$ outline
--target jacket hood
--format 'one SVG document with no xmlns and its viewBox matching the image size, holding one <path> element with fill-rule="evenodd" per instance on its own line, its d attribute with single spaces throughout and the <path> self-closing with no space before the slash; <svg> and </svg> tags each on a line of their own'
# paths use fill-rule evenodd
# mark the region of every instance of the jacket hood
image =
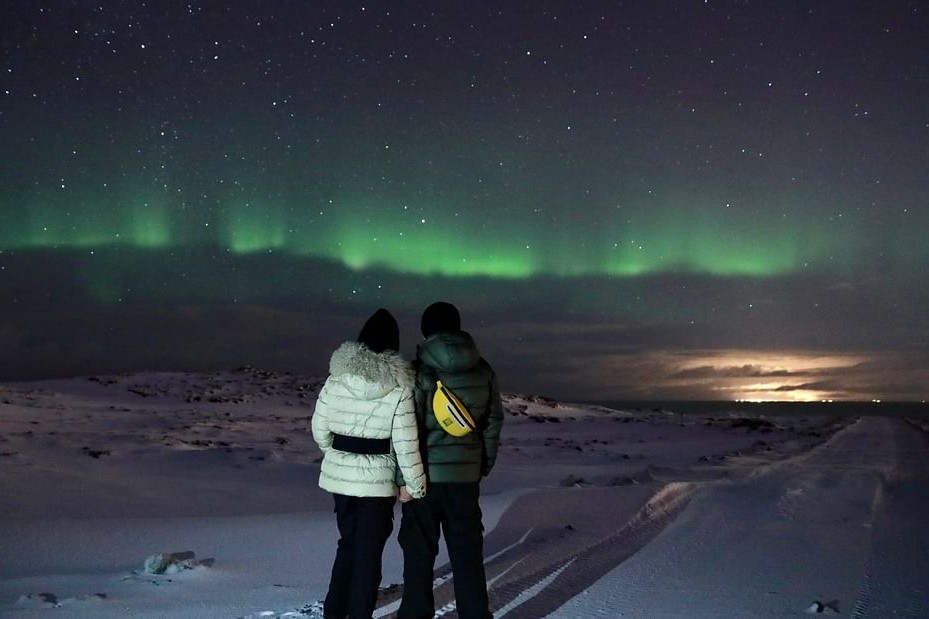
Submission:
<svg viewBox="0 0 929 619">
<path fill-rule="evenodd" d="M 467 370 L 476 366 L 481 358 L 477 345 L 471 335 L 464 331 L 454 331 L 435 334 L 429 337 L 418 345 L 417 356 L 422 362 L 443 372 L 458 372 Z"/>
<path fill-rule="evenodd" d="M 375 353 L 359 342 L 349 341 L 340 345 L 333 353 L 330 360 L 330 375 L 341 383 L 358 399 L 371 400 L 382 397 L 397 387 L 412 388 L 414 376 L 411 365 L 396 352 L 390 351 Z"/>
</svg>

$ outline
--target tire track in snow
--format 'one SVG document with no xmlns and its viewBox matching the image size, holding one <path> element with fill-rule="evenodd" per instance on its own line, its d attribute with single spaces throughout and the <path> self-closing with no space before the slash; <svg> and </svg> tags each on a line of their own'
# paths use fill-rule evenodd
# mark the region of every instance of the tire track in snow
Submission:
<svg viewBox="0 0 929 619">
<path fill-rule="evenodd" d="M 533 598 L 545 589 L 569 567 L 577 560 L 573 558 L 565 564 L 557 569 L 551 574 L 528 589 L 517 595 L 515 599 L 503 607 L 495 610 L 495 616 L 500 617 L 504 617 L 511 611 L 522 605 L 525 601 Z"/>
<path fill-rule="evenodd" d="M 893 465 L 887 469 L 885 478 L 874 500 L 871 533 L 871 551 L 858 598 L 851 612 L 852 619 L 881 619 L 885 617 L 899 617 L 915 619 L 929 617 L 929 587 L 926 582 L 926 576 L 929 572 L 929 535 L 915 536 L 910 533 L 923 529 L 929 520 L 929 435 L 919 427 L 910 424 L 896 423 L 892 429 L 892 439 L 887 441 L 894 446 Z"/>
<path fill-rule="evenodd" d="M 399 608 L 402 596 L 403 586 L 399 585 L 381 593 L 380 605 L 372 616 L 376 618 L 392 616 Z M 525 542 L 532 531 L 531 528 L 517 541 L 485 558 L 485 565 L 514 548 Z M 441 577 L 434 579 L 433 584 L 433 590 L 450 581 L 452 576 L 448 566 L 444 566 Z M 488 579 L 488 587 L 492 586 L 495 581 L 507 573 L 523 560 L 519 559 L 515 563 L 492 579 Z M 449 605 L 437 611 L 435 617 L 444 616 Z"/>
<path fill-rule="evenodd" d="M 578 528 L 571 527 L 554 545 L 561 546 L 544 558 L 536 556 L 526 557 L 521 570 L 513 570 L 512 576 L 501 580 L 489 589 L 491 607 L 496 617 L 521 618 L 538 618 L 552 612 L 648 543 L 676 517 L 689 501 L 698 485 L 687 482 L 674 482 L 661 487 L 629 518 L 612 520 L 603 518 L 604 509 L 610 509 L 596 493 L 575 494 L 565 498 L 575 511 L 580 500 L 585 511 L 599 515 L 606 526 L 586 534 Z M 551 540 L 536 539 L 538 545 L 552 545 Z M 552 501 L 545 496 L 544 501 L 548 504 Z"/>
<path fill-rule="evenodd" d="M 536 490 L 517 499 L 485 539 L 485 564 L 491 610 L 496 618 L 537 619 L 556 609 L 647 544 L 682 511 L 699 485 L 690 482 L 673 482 L 663 485 L 654 484 L 617 487 L 553 488 Z M 437 569 L 434 587 L 437 618 L 457 618 L 452 576 L 449 565 Z M 375 617 L 396 617 L 402 586 L 391 590 L 387 604 L 382 600 Z M 604 513 L 612 513 L 614 517 L 604 517 Z"/>
</svg>

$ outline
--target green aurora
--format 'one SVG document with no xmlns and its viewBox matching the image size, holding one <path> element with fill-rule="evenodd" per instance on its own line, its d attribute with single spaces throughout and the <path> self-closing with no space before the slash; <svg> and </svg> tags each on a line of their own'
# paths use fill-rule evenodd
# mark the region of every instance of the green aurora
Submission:
<svg viewBox="0 0 929 619">
<path fill-rule="evenodd" d="M 70 205 L 47 201 L 40 207 L 30 205 L 15 216 L 5 215 L 0 233 L 0 249 L 97 249 L 116 246 L 160 250 L 206 245 L 221 248 L 235 255 L 273 252 L 336 261 L 353 270 L 380 268 L 406 274 L 521 279 L 542 276 L 636 276 L 667 273 L 762 277 L 804 272 L 842 272 L 856 267 L 854 247 L 861 247 L 860 226 L 844 223 L 804 221 L 781 214 L 735 213 L 726 207 L 665 205 L 662 209 L 626 208 L 619 213 L 607 207 L 586 208 L 585 217 L 595 224 L 582 226 L 549 218 L 511 215 L 488 222 L 469 214 L 462 200 L 459 208 L 430 208 L 367 198 L 346 198 L 331 204 L 281 207 L 268 201 L 242 200 L 210 211 L 208 216 L 194 216 L 162 199 L 138 198 L 113 205 L 91 198 Z M 911 246 L 908 254 L 920 251 Z"/>
</svg>

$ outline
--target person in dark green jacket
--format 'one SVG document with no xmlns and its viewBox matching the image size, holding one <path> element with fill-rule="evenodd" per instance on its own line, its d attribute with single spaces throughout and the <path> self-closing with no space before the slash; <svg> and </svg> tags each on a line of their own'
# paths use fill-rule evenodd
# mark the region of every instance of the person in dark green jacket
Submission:
<svg viewBox="0 0 929 619">
<path fill-rule="evenodd" d="M 404 589 L 397 619 L 429 619 L 434 616 L 433 575 L 440 537 L 443 532 L 452 568 L 457 611 L 461 619 L 491 619 L 483 560 L 483 527 L 479 499 L 481 479 L 489 474 L 495 462 L 504 415 L 494 369 L 482 358 L 472 336 L 461 329 L 459 312 L 454 305 L 439 301 L 427 307 L 422 316 L 421 327 L 424 339 L 417 347 L 414 393 L 421 452 L 426 469 L 429 491 L 423 499 L 412 499 L 399 479 L 402 517 L 398 538 L 404 554 Z M 474 423 L 474 430 L 463 436 L 454 436 L 443 429 L 433 413 L 432 403 L 438 380 L 464 404 Z"/>
</svg>

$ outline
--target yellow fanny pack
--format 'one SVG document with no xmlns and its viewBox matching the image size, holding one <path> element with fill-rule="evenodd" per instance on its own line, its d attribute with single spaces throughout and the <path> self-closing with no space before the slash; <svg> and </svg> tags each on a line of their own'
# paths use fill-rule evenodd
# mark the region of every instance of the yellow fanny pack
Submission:
<svg viewBox="0 0 929 619">
<path fill-rule="evenodd" d="M 475 429 L 475 423 L 467 408 L 456 395 L 439 380 L 436 383 L 436 389 L 433 399 L 433 412 L 440 426 L 449 434 L 456 437 L 463 437 Z"/>
</svg>

